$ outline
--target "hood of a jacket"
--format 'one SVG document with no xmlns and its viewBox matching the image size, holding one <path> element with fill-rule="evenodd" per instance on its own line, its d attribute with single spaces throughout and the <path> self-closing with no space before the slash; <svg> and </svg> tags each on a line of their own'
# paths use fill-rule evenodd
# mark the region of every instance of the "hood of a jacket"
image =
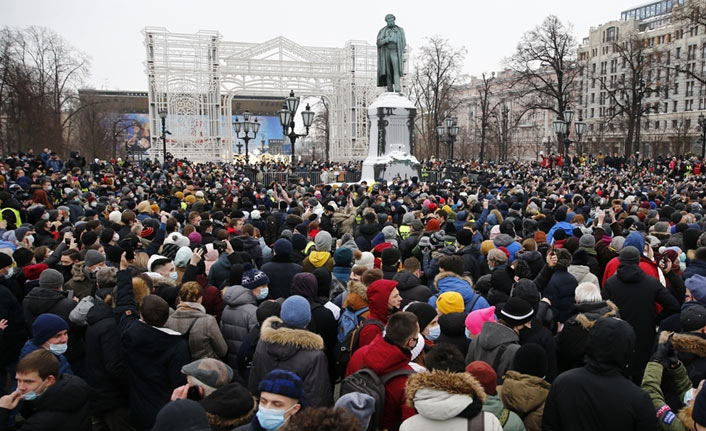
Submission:
<svg viewBox="0 0 706 431">
<path fill-rule="evenodd" d="M 383 335 L 377 335 L 375 339 L 367 346 L 362 347 L 366 349 L 363 360 L 365 366 L 373 370 L 376 374 L 381 375 L 400 369 L 412 369 L 407 365 L 411 360 L 411 354 L 408 350 L 407 353 L 397 346 L 390 343 L 381 336 Z"/>
<path fill-rule="evenodd" d="M 253 295 L 251 290 L 245 288 L 239 285 L 232 285 L 234 286 L 227 287 L 223 296 L 223 300 L 225 304 L 232 307 L 236 307 L 247 304 L 251 304 L 256 305 L 257 303 L 256 299 Z"/>
<path fill-rule="evenodd" d="M 434 279 L 434 283 L 440 294 L 447 292 L 456 292 L 462 295 L 465 304 L 469 304 L 472 300 L 473 296 L 472 282 L 470 278 L 463 276 L 459 276 L 453 272 L 445 271 L 438 274 Z"/>
<path fill-rule="evenodd" d="M 401 291 L 405 291 L 421 285 L 423 284 L 420 279 L 410 272 L 405 270 L 397 272 L 394 276 L 393 280 L 398 282 L 397 288 Z"/>
<path fill-rule="evenodd" d="M 318 268 L 324 266 L 328 260 L 331 256 L 330 252 L 326 251 L 312 251 L 309 256 L 309 261 L 314 267 Z"/>
<path fill-rule="evenodd" d="M 368 287 L 367 292 L 368 302 L 372 317 L 386 324 L 387 322 L 389 311 L 387 306 L 390 294 L 398 285 L 397 281 L 381 279 L 374 282 Z"/>
<path fill-rule="evenodd" d="M 596 322 L 590 332 L 589 340 L 586 353 L 586 369 L 595 374 L 602 375 L 611 375 L 620 374 L 624 375 L 627 371 L 627 366 L 630 361 L 635 343 L 635 334 L 630 324 L 622 320 L 614 318 L 606 318 Z"/>
<path fill-rule="evenodd" d="M 26 295 L 24 303 L 26 303 L 28 311 L 35 315 L 42 314 L 48 312 L 60 301 L 66 297 L 66 294 L 60 291 L 43 288 L 38 286 L 34 288 Z"/>
<path fill-rule="evenodd" d="M 367 303 L 368 299 L 367 294 L 367 288 L 362 282 L 353 280 L 349 280 L 347 284 L 347 291 L 351 294 L 355 293 L 363 299 Z"/>
<path fill-rule="evenodd" d="M 91 307 L 86 316 L 86 320 L 89 325 L 93 325 L 98 322 L 102 320 L 111 318 L 115 319 L 114 315 L 114 311 L 110 305 L 99 299 L 96 299 L 93 306 Z"/>
<path fill-rule="evenodd" d="M 478 341 L 480 346 L 485 350 L 492 350 L 503 344 L 512 343 L 519 343 L 519 335 L 512 329 L 504 325 L 497 322 L 485 322 L 482 326 L 481 332 L 478 336 L 479 340 Z"/>
<path fill-rule="evenodd" d="M 179 342 L 187 343 L 180 333 L 164 328 L 153 327 L 146 323 L 140 321 L 133 324 L 134 330 L 127 331 L 122 334 L 122 340 L 127 349 L 133 349 L 153 355 L 156 357 L 162 357 L 175 346 Z"/>
<path fill-rule="evenodd" d="M 67 412 L 80 410 L 89 400 L 90 390 L 86 382 L 79 377 L 67 374 L 63 374 L 54 385 L 50 387 L 39 397 L 33 402 L 36 410 L 53 411 L 63 411 Z"/>
<path fill-rule="evenodd" d="M 505 375 L 500 395 L 505 407 L 521 415 L 535 411 L 544 403 L 548 395 L 551 385 L 543 379 L 538 377 L 519 373 L 515 371 L 508 371 Z"/>
<path fill-rule="evenodd" d="M 528 262 L 528 263 L 532 263 L 543 260 L 542 254 L 538 251 L 526 251 L 517 255 L 517 257 Z"/>
<path fill-rule="evenodd" d="M 513 243 L 514 242 L 514 238 L 507 234 L 502 234 L 502 233 L 497 235 L 493 241 L 497 248 L 498 247 L 506 247 Z"/>
<path fill-rule="evenodd" d="M 590 330 L 599 318 L 612 317 L 619 317 L 618 308 L 612 301 L 609 300 L 596 303 L 589 303 L 575 304 L 573 309 L 579 313 L 575 315 L 575 319 L 585 330 Z"/>
<path fill-rule="evenodd" d="M 586 277 L 590 272 L 589 267 L 584 265 L 572 265 L 567 268 L 567 272 L 575 277 L 578 283 L 582 283 L 581 282 L 585 276 Z"/>
<path fill-rule="evenodd" d="M 638 265 L 634 264 L 627 264 L 620 263 L 617 270 L 617 276 L 622 282 L 627 283 L 639 283 L 646 275 L 644 271 Z"/>
<path fill-rule="evenodd" d="M 366 307 L 368 307 L 368 305 L 364 298 L 361 297 L 358 293 L 354 292 L 350 292 L 345 301 L 342 308 L 347 309 L 349 308 L 354 311 L 357 311 Z M 369 311 L 367 314 L 369 315 Z"/>
<path fill-rule="evenodd" d="M 685 334 L 674 334 L 672 337 L 672 343 L 675 349 L 679 353 L 687 353 L 700 358 L 706 358 L 706 340 L 704 337 L 697 334 L 683 333 Z M 660 335 L 660 342 L 666 341 L 669 336 L 669 332 L 662 332 Z"/>
<path fill-rule="evenodd" d="M 359 230 L 362 235 L 367 236 L 374 235 L 380 232 L 380 226 L 375 223 L 362 223 L 364 224 L 360 225 Z"/>
<path fill-rule="evenodd" d="M 312 332 L 302 329 L 296 329 L 285 327 L 281 319 L 276 316 L 272 316 L 264 321 L 260 333 L 260 341 L 266 343 L 266 353 L 277 362 L 288 360 L 301 350 L 324 350 L 324 345 L 322 337 Z"/>
<path fill-rule="evenodd" d="M 419 414 L 428 419 L 443 421 L 456 417 L 472 403 L 484 404 L 486 396 L 479 382 L 467 373 L 454 373 L 446 371 L 434 370 L 434 371 L 414 374 L 409 377 L 405 389 L 406 402 L 415 408 Z"/>
</svg>

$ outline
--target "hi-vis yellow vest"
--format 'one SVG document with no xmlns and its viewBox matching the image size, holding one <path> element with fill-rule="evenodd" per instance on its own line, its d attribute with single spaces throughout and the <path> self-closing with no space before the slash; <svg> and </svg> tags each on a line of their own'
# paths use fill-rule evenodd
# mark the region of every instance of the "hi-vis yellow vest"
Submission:
<svg viewBox="0 0 706 431">
<path fill-rule="evenodd" d="M 22 223 L 21 221 L 20 212 L 17 210 L 13 208 L 8 207 L 1 210 L 0 211 L 0 221 L 4 220 L 3 215 L 8 210 L 14 213 L 16 220 L 16 224 L 15 222 L 16 227 L 20 227 Z"/>
</svg>

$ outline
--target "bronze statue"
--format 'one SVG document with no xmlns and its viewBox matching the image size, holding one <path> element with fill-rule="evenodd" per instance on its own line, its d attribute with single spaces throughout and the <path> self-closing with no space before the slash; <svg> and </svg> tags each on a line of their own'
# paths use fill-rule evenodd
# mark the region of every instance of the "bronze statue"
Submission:
<svg viewBox="0 0 706 431">
<path fill-rule="evenodd" d="M 387 87 L 387 92 L 401 92 L 400 78 L 403 74 L 404 51 L 406 44 L 404 30 L 395 24 L 395 16 L 389 13 L 385 18 L 387 25 L 380 30 L 377 36 L 378 68 L 377 69 L 377 87 Z"/>
</svg>

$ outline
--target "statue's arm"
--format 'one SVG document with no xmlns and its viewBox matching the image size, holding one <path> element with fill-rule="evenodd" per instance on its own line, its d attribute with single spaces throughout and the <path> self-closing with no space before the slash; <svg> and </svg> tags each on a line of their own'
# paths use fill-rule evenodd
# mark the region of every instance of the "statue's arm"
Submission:
<svg viewBox="0 0 706 431">
<path fill-rule="evenodd" d="M 384 28 L 380 30 L 377 36 L 377 40 L 376 42 L 378 47 L 384 46 L 388 41 L 386 37 L 385 39 L 383 36 Z"/>
<path fill-rule="evenodd" d="M 400 27 L 399 26 L 400 34 L 400 40 L 401 52 L 404 53 L 404 51 L 406 48 L 406 41 L 405 34 L 404 30 Z"/>
</svg>

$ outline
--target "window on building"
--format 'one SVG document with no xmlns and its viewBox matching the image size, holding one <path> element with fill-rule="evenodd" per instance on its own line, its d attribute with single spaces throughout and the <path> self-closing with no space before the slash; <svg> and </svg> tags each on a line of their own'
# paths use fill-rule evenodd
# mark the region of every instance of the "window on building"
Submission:
<svg viewBox="0 0 706 431">
<path fill-rule="evenodd" d="M 672 120 L 672 127 L 673 129 L 677 129 L 678 128 L 678 124 L 677 120 Z"/>
<path fill-rule="evenodd" d="M 678 101 L 673 101 L 673 107 L 672 112 L 677 112 L 677 107 Z"/>
<path fill-rule="evenodd" d="M 606 34 L 606 41 L 608 42 L 612 42 L 616 40 L 616 29 L 615 27 L 611 27 L 607 29 Z"/>
</svg>

